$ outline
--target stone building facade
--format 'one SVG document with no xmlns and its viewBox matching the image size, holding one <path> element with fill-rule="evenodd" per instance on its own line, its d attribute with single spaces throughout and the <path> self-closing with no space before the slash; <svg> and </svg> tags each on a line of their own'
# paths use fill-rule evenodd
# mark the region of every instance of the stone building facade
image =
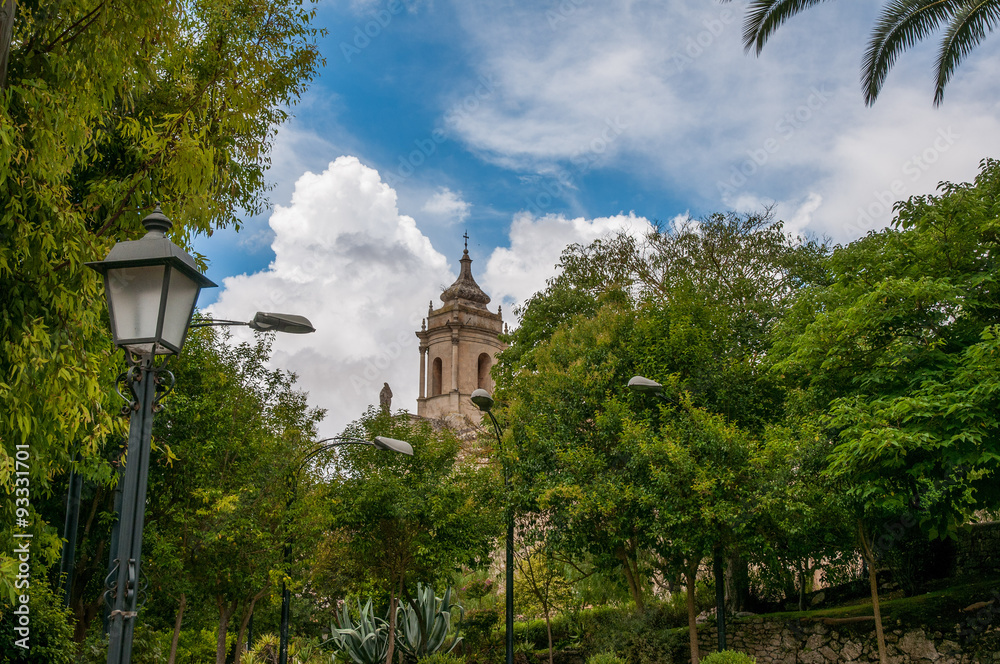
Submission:
<svg viewBox="0 0 1000 664">
<path fill-rule="evenodd" d="M 502 313 L 499 308 L 495 314 L 487 308 L 491 298 L 479 287 L 472 275 L 470 259 L 467 246 L 460 261 L 459 278 L 439 295 L 443 305 L 435 310 L 432 301 L 420 331 L 415 332 L 419 340 L 420 364 L 417 415 L 424 418 L 449 421 L 461 427 L 462 421 L 479 422 L 481 414 L 470 400 L 471 393 L 479 387 L 492 392 L 493 386 L 490 372 L 498 352 L 506 346 L 498 339 L 503 329 Z"/>
</svg>

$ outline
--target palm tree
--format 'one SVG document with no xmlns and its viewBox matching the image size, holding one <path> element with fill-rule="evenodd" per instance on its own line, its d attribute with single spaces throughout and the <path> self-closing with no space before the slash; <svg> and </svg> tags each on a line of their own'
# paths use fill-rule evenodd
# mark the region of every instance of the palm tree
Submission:
<svg viewBox="0 0 1000 664">
<path fill-rule="evenodd" d="M 881 89 L 888 72 L 901 52 L 942 27 L 944 31 L 936 64 L 937 75 L 934 103 L 936 107 L 942 102 L 944 88 L 959 64 L 985 37 L 1000 19 L 1000 0 L 890 0 L 885 5 L 873 29 L 863 62 L 861 76 L 866 105 L 873 105 Z M 758 56 L 768 39 L 780 25 L 792 16 L 823 0 L 751 0 L 744 23 L 744 45 L 747 51 L 755 50 Z"/>
</svg>

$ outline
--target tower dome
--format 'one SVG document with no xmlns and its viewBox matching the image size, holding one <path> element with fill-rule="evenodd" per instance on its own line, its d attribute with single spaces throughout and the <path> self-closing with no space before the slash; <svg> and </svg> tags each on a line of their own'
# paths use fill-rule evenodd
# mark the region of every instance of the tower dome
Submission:
<svg viewBox="0 0 1000 664">
<path fill-rule="evenodd" d="M 492 300 L 477 284 L 471 273 L 471 265 L 472 261 L 466 248 L 460 261 L 461 266 L 459 278 L 441 294 L 440 298 L 443 302 L 448 303 L 457 300 L 464 301 L 472 306 L 483 308 Z"/>
</svg>

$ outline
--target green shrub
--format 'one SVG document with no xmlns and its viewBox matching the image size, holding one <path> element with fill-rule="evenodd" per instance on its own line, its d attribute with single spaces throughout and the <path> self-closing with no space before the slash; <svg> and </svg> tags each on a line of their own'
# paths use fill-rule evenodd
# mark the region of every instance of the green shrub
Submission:
<svg viewBox="0 0 1000 664">
<path fill-rule="evenodd" d="M 756 659 L 742 652 L 730 650 L 722 650 L 724 651 L 714 652 L 700 659 L 703 664 L 756 664 Z"/>
<path fill-rule="evenodd" d="M 666 605 L 650 604 L 642 614 L 629 607 L 615 609 L 610 607 L 581 613 L 579 617 L 582 646 L 585 653 L 599 653 L 612 652 L 629 664 L 670 664 L 679 660 L 679 641 L 670 629 L 678 626 L 677 619 Z"/>
<path fill-rule="evenodd" d="M 60 601 L 43 580 L 32 577 L 30 588 L 17 590 L 19 595 L 28 596 L 27 604 L 18 604 L 18 608 L 26 605 L 28 613 L 22 617 L 13 613 L 15 607 L 5 604 L 0 605 L 0 651 L 10 657 L 9 661 L 44 664 L 67 664 L 72 661 L 76 645 L 72 641 L 71 613 L 62 608 Z M 27 650 L 15 644 L 23 637 L 14 631 L 15 627 L 27 629 Z"/>
<path fill-rule="evenodd" d="M 618 657 L 614 653 L 606 652 L 593 655 L 586 660 L 586 664 L 627 664 L 624 660 Z"/>
<path fill-rule="evenodd" d="M 464 664 L 466 660 L 462 657 L 453 653 L 444 653 L 438 652 L 421 658 L 418 660 L 418 664 Z"/>
<path fill-rule="evenodd" d="M 498 611 L 494 609 L 482 609 L 467 612 L 459 623 L 460 628 L 465 636 L 463 642 L 463 651 L 467 654 L 474 654 L 482 656 L 487 659 L 498 651 L 502 654 L 504 645 L 503 638 L 497 630 L 501 623 L 501 617 Z"/>
</svg>

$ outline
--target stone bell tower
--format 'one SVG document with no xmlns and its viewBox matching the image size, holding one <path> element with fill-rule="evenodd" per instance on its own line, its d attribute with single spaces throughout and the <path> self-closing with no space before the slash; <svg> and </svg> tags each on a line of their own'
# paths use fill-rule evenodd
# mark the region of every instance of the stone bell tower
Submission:
<svg viewBox="0 0 1000 664">
<path fill-rule="evenodd" d="M 439 296 L 444 305 L 437 309 L 430 304 L 427 317 L 416 335 L 419 340 L 420 362 L 420 379 L 417 412 L 419 416 L 434 419 L 444 419 L 454 416 L 465 416 L 477 423 L 482 415 L 470 400 L 471 393 L 479 387 L 492 392 L 493 385 L 490 373 L 497 353 L 506 346 L 498 338 L 503 329 L 502 312 L 492 313 L 486 308 L 491 299 L 478 285 L 472 275 L 466 235 L 466 248 L 460 261 L 461 265 L 459 278 Z"/>
</svg>

